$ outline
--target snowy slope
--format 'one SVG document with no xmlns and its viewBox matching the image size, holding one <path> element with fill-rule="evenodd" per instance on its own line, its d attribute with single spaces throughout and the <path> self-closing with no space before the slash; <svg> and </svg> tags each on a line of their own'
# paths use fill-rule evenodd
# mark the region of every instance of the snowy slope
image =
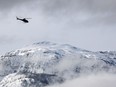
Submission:
<svg viewBox="0 0 116 87">
<path fill-rule="evenodd" d="M 101 72 L 107 72 L 116 73 L 116 52 L 114 51 L 107 52 L 109 51 L 104 52 L 100 51 L 101 52 L 93 52 L 82 49 L 66 44 L 58 44 L 44 41 L 44 42 L 35 43 L 31 45 L 24 48 L 9 52 L 2 56 L 1 55 L 0 62 L 0 79 L 1 77 L 0 87 L 38 87 L 45 86 L 50 84 L 61 83 L 68 79 L 72 79 L 75 78 L 84 73 L 88 74 Z"/>
</svg>

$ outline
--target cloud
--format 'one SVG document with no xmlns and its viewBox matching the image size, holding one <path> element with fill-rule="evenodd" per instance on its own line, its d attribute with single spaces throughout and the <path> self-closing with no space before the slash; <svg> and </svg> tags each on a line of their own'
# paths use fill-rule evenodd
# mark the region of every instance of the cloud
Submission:
<svg viewBox="0 0 116 87">
<path fill-rule="evenodd" d="M 64 43 L 68 43 L 79 47 L 82 48 L 90 50 L 114 50 L 115 48 L 116 40 L 111 38 L 115 38 L 115 30 L 116 24 L 115 26 L 116 20 L 116 9 L 115 11 L 116 5 L 116 0 L 0 0 L 0 12 L 8 12 L 2 15 L 0 14 L 0 19 L 1 17 L 0 23 L 2 27 L 1 30 L 0 34 L 2 35 L 4 34 L 10 37 L 10 36 L 15 35 L 20 38 L 24 40 L 17 44 L 13 44 L 16 46 L 16 45 L 21 47 L 23 45 L 40 41 L 46 40 Z M 22 17 L 30 17 L 30 23 L 25 25 L 21 22 L 16 20 L 15 17 L 17 16 L 24 18 Z M 12 11 L 9 10 L 13 9 L 12 10 Z M 5 15 L 7 14 L 8 16 Z"/>
<path fill-rule="evenodd" d="M 43 16 L 58 18 L 60 17 L 60 19 L 67 18 L 69 19 L 69 21 L 73 20 L 73 22 L 78 22 L 76 21 L 83 22 L 80 24 L 84 24 L 87 23 L 87 25 L 91 24 L 91 25 L 99 23 L 100 24 L 114 24 L 116 19 L 115 14 L 116 16 L 116 9 L 115 11 L 116 5 L 116 1 L 114 0 L 96 0 L 65 0 L 1 0 L 0 3 L 0 7 L 1 11 L 3 10 L 10 9 L 16 7 L 17 10 L 20 10 L 17 8 L 27 9 L 24 11 L 31 11 L 36 9 L 36 11 L 41 12 L 43 12 Z M 23 14 L 23 10 L 21 13 Z"/>
<path fill-rule="evenodd" d="M 83 76 L 73 80 L 68 81 L 60 85 L 59 84 L 52 86 L 48 86 L 51 87 L 115 87 L 116 85 L 116 81 L 115 83 L 116 79 L 116 75 L 114 74 L 110 74 L 103 73 L 95 75 Z"/>
<path fill-rule="evenodd" d="M 34 1 L 32 0 L 0 0 L 0 7 L 1 11 L 8 10 L 9 10 L 15 7 L 21 7 L 19 6 L 27 3 L 31 1 Z"/>
<path fill-rule="evenodd" d="M 88 12 L 88 11 L 92 13 L 101 12 L 101 13 L 106 12 L 106 13 L 109 12 L 116 12 L 115 10 L 116 6 L 115 3 L 116 5 L 116 1 L 114 0 L 109 0 L 111 1 L 107 0 L 82 0 L 84 1 L 80 0 L 47 0 L 41 1 L 43 0 L 38 0 L 38 2 L 42 4 L 39 5 L 44 7 L 42 8 L 46 11 L 44 12 L 51 12 L 62 11 L 66 12 L 64 11 L 71 12 L 76 12 L 83 11 Z"/>
<path fill-rule="evenodd" d="M 32 5 L 36 7 L 34 8 L 45 10 L 43 11 L 47 13 L 50 14 L 48 13 L 61 12 L 67 13 L 70 12 L 68 13 L 73 12 L 81 12 L 83 11 L 88 13 L 89 12 L 94 14 L 97 13 L 106 13 L 110 12 L 114 13 L 116 12 L 115 7 L 116 9 L 116 1 L 114 0 L 83 0 L 83 1 L 81 0 L 0 0 L 0 9 L 8 9 L 14 7 L 14 6 L 19 7 L 20 7 L 21 4 L 24 4 L 25 7 L 28 7 L 28 5 L 32 6 L 30 5 Z M 26 3 L 30 2 L 31 1 L 31 3 L 30 4 L 26 4 Z M 35 1 L 36 2 L 38 2 L 34 5 L 33 5 Z M 39 7 L 41 8 L 36 8 Z"/>
<path fill-rule="evenodd" d="M 116 18 L 115 16 L 116 14 L 116 9 L 115 11 L 116 5 L 115 6 L 116 2 L 115 0 L 109 0 L 111 1 L 107 0 L 38 0 L 36 4 L 35 5 L 35 9 L 39 10 L 37 11 L 42 11 L 45 16 L 49 17 L 53 17 L 57 19 L 60 19 L 62 21 L 67 19 L 67 22 L 70 22 L 76 25 L 88 26 L 93 26 L 93 25 L 97 26 L 101 25 L 101 26 L 106 24 L 111 25 L 113 24 L 114 25 L 116 21 L 115 22 Z M 79 21 L 79 25 L 78 23 Z M 74 26 L 76 27 L 78 26 Z"/>
</svg>

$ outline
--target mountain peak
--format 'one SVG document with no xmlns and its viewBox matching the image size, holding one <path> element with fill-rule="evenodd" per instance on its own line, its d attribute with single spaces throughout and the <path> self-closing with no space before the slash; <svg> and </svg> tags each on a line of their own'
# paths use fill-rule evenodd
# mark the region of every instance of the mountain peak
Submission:
<svg viewBox="0 0 116 87">
<path fill-rule="evenodd" d="M 3 87 L 5 85 L 4 87 L 13 87 L 15 87 L 10 85 L 17 83 L 17 87 L 28 87 L 27 85 L 31 85 L 29 87 L 38 87 L 38 85 L 43 87 L 52 83 L 60 83 L 68 79 L 71 79 L 76 78 L 80 75 L 84 73 L 88 74 L 89 73 L 96 73 L 102 71 L 106 72 L 111 72 L 116 73 L 116 54 L 115 52 L 111 53 L 113 52 L 93 52 L 81 49 L 71 45 L 67 44 L 58 44 L 47 41 L 42 41 L 44 42 L 38 42 L 24 48 L 23 48 L 13 51 L 7 53 L 1 57 L 0 58 L 0 65 L 1 69 L 0 70 L 0 77 L 2 81 L 0 83 L 0 87 Z"/>
<path fill-rule="evenodd" d="M 49 41 L 41 41 L 43 42 L 39 42 L 32 44 L 35 45 L 55 45 L 57 44 Z"/>
</svg>

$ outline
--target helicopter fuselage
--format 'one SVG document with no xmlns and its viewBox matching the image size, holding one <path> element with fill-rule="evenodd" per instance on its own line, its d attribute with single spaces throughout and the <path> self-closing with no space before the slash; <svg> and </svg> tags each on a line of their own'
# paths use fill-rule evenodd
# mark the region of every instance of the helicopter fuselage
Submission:
<svg viewBox="0 0 116 87">
<path fill-rule="evenodd" d="M 18 18 L 16 19 L 19 20 L 20 20 L 24 22 L 24 23 L 28 23 L 29 21 L 25 18 L 22 19 Z"/>
<path fill-rule="evenodd" d="M 24 18 L 25 19 L 22 19 L 23 22 L 28 23 L 29 21 L 28 20 Z"/>
</svg>

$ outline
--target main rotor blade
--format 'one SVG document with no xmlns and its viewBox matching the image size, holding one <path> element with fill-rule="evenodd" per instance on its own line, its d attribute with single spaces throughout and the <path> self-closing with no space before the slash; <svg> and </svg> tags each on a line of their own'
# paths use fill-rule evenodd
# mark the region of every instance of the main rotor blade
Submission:
<svg viewBox="0 0 116 87">
<path fill-rule="evenodd" d="M 31 18 L 24 18 L 27 19 L 33 19 Z"/>
</svg>

